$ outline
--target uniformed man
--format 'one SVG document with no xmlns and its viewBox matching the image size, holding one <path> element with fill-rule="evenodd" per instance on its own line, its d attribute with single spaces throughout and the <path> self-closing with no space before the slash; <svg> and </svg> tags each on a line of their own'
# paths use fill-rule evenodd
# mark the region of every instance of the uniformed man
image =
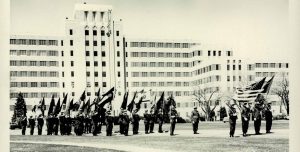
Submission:
<svg viewBox="0 0 300 152">
<path fill-rule="evenodd" d="M 150 133 L 149 132 L 149 123 L 150 119 L 149 121 L 150 117 L 148 113 L 148 110 L 145 110 L 144 117 L 145 133 L 146 134 Z"/>
<path fill-rule="evenodd" d="M 119 130 L 120 134 L 123 134 L 124 130 L 123 123 L 122 125 L 123 113 L 124 109 L 121 108 L 120 110 L 118 122 L 119 124 Z"/>
<path fill-rule="evenodd" d="M 270 132 L 272 125 L 272 114 L 271 107 L 271 103 L 268 103 L 265 108 L 265 112 L 263 113 L 265 113 L 266 127 L 266 133 L 270 133 Z"/>
<path fill-rule="evenodd" d="M 83 124 L 83 116 L 84 115 L 80 114 L 76 116 L 75 121 L 74 127 L 74 131 L 77 136 L 82 136 L 84 127 Z"/>
<path fill-rule="evenodd" d="M 53 119 L 52 117 L 53 121 L 53 127 L 54 135 L 58 135 L 59 121 L 59 120 L 57 115 L 54 115 Z"/>
<path fill-rule="evenodd" d="M 66 135 L 66 119 L 64 113 L 65 112 L 61 112 L 59 116 L 59 122 L 60 134 L 62 135 Z"/>
<path fill-rule="evenodd" d="M 91 125 L 90 116 L 89 115 L 85 115 L 84 118 L 84 133 L 86 133 L 86 134 L 90 133 L 90 129 Z"/>
<path fill-rule="evenodd" d="M 155 121 L 155 117 L 154 110 L 152 109 L 150 110 L 149 119 L 149 123 L 150 133 L 155 133 L 153 132 Z"/>
<path fill-rule="evenodd" d="M 20 120 L 20 124 L 22 129 L 22 135 L 25 135 L 26 131 L 27 123 L 27 117 L 24 115 L 22 115 Z"/>
<path fill-rule="evenodd" d="M 125 132 L 123 132 L 125 136 L 128 136 L 128 133 L 130 120 L 126 110 L 125 111 L 124 109 L 123 114 L 122 124 L 124 128 L 123 127 L 124 131 Z"/>
<path fill-rule="evenodd" d="M 139 126 L 140 117 L 137 112 L 137 110 L 134 110 L 132 114 L 132 127 L 134 136 L 136 134 L 138 134 Z"/>
<path fill-rule="evenodd" d="M 34 133 L 35 124 L 35 120 L 31 114 L 29 118 L 28 118 L 30 129 L 30 135 L 33 135 Z"/>
<path fill-rule="evenodd" d="M 106 136 L 112 136 L 112 132 L 113 128 L 114 119 L 112 115 L 110 110 L 106 112 Z"/>
<path fill-rule="evenodd" d="M 234 106 L 236 104 L 231 104 L 229 108 L 229 117 L 230 131 L 230 137 L 234 137 L 235 129 L 236 125 L 237 115 L 236 110 Z"/>
<path fill-rule="evenodd" d="M 174 134 L 175 127 L 177 120 L 178 115 L 176 110 L 174 106 L 171 106 L 171 109 L 169 113 L 170 125 L 170 135 L 173 136 Z"/>
<path fill-rule="evenodd" d="M 253 110 L 254 122 L 255 134 L 258 135 L 260 134 L 261 120 L 261 116 L 262 118 L 261 113 L 261 109 L 262 111 L 261 107 L 261 103 L 257 103 L 259 102 L 255 103 L 254 109 Z"/>
<path fill-rule="evenodd" d="M 198 126 L 200 118 L 200 115 L 197 109 L 197 107 L 194 107 L 194 109 L 191 114 L 191 118 L 193 127 L 193 130 L 194 134 L 200 134 L 196 131 L 198 131 Z"/>
<path fill-rule="evenodd" d="M 53 129 L 53 121 L 52 116 L 54 115 L 51 114 L 49 115 L 48 115 L 46 119 L 47 127 L 47 135 L 52 135 Z"/>
<path fill-rule="evenodd" d="M 243 136 L 245 137 L 247 133 L 249 124 L 250 116 L 250 109 L 248 103 L 244 102 L 246 103 L 243 103 L 243 105 L 241 109 L 241 114 L 242 124 L 242 128 Z"/>
<path fill-rule="evenodd" d="M 163 133 L 162 127 L 164 120 L 164 116 L 162 110 L 163 109 L 159 109 L 159 111 L 157 115 L 158 125 L 159 123 L 158 131 L 159 133 Z"/>
<path fill-rule="evenodd" d="M 37 124 L 38 131 L 38 135 L 42 135 L 42 131 L 44 123 L 44 120 L 42 114 L 40 114 L 37 119 L 38 126 Z"/>
<path fill-rule="evenodd" d="M 99 127 L 99 131 L 97 132 L 101 133 L 102 129 L 102 125 L 104 125 L 105 121 L 106 109 L 102 107 L 98 109 L 101 110 L 99 112 L 100 116 L 100 120 L 98 121 L 100 121 L 99 125 L 98 129 Z"/>
<path fill-rule="evenodd" d="M 100 117 L 97 112 L 94 112 L 91 117 L 92 121 L 92 132 L 93 136 L 97 136 L 98 130 L 98 123 L 100 118 L 98 117 Z"/>
<path fill-rule="evenodd" d="M 65 127 L 66 125 L 65 130 L 66 128 L 65 132 L 66 130 L 66 135 L 71 135 L 72 127 L 72 117 L 71 119 L 70 115 L 66 115 L 65 118 Z"/>
</svg>

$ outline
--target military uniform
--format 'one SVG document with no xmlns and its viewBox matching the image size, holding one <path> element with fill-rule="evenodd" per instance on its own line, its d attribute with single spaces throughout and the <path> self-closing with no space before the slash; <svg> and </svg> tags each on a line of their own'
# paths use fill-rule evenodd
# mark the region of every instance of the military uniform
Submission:
<svg viewBox="0 0 300 152">
<path fill-rule="evenodd" d="M 47 116 L 46 120 L 47 126 L 47 135 L 52 135 L 53 129 L 53 120 L 52 115 L 48 115 L 50 116 Z"/>
<path fill-rule="evenodd" d="M 29 119 L 28 118 L 30 129 L 30 135 L 33 135 L 34 133 L 35 124 L 35 120 L 31 115 Z"/>
<path fill-rule="evenodd" d="M 176 108 L 171 108 L 170 113 L 169 111 L 170 125 L 171 123 L 170 128 L 170 134 L 171 136 L 174 135 L 175 126 L 177 121 L 177 117 L 178 115 L 176 110 L 174 109 Z"/>
<path fill-rule="evenodd" d="M 108 111 L 106 115 L 106 136 L 112 136 L 112 133 L 114 120 L 113 116 L 112 116 L 110 111 Z"/>
<path fill-rule="evenodd" d="M 66 135 L 66 119 L 63 113 L 59 116 L 59 122 L 60 134 L 62 135 Z"/>
<path fill-rule="evenodd" d="M 71 135 L 72 127 L 72 119 L 68 114 L 65 118 L 65 127 L 66 125 L 65 130 L 66 128 L 65 132 L 66 130 L 66 135 Z"/>
<path fill-rule="evenodd" d="M 153 132 L 155 121 L 155 115 L 151 109 L 149 116 L 149 123 L 150 133 L 155 133 Z"/>
<path fill-rule="evenodd" d="M 37 124 L 38 131 L 38 135 L 42 135 L 42 131 L 44 123 L 44 120 L 41 114 L 37 119 L 38 126 Z"/>
<path fill-rule="evenodd" d="M 145 134 L 148 134 L 149 133 L 149 129 L 150 115 L 148 114 L 148 110 L 146 110 L 144 114 L 144 118 L 145 130 Z"/>
<path fill-rule="evenodd" d="M 164 120 L 164 116 L 161 109 L 160 108 L 158 115 L 157 113 L 158 126 L 159 124 L 158 131 L 159 133 L 163 133 L 162 128 L 162 127 Z"/>
<path fill-rule="evenodd" d="M 88 134 L 89 132 L 90 134 L 91 122 L 89 116 L 87 116 L 89 115 L 85 116 L 84 121 L 84 133 Z"/>
<path fill-rule="evenodd" d="M 139 126 L 140 117 L 136 112 L 136 110 L 132 115 L 132 122 L 133 134 L 138 134 Z"/>
<path fill-rule="evenodd" d="M 255 104 L 255 106 L 253 110 L 254 122 L 255 134 L 260 134 L 261 120 L 261 108 L 260 104 Z"/>
<path fill-rule="evenodd" d="M 229 113 L 229 117 L 230 131 L 230 137 L 234 137 L 235 130 L 237 117 L 236 109 L 234 108 L 234 104 L 230 106 Z"/>
<path fill-rule="evenodd" d="M 248 129 L 250 117 L 250 108 L 245 105 L 246 104 L 245 102 L 241 110 L 242 127 L 243 136 L 246 136 Z"/>
<path fill-rule="evenodd" d="M 25 135 L 26 131 L 27 123 L 27 117 L 26 116 L 22 116 L 21 118 L 21 122 L 20 122 L 22 130 L 22 135 Z"/>
<path fill-rule="evenodd" d="M 124 131 L 125 132 L 123 132 L 125 136 L 128 136 L 129 125 L 130 121 L 129 116 L 128 116 L 126 111 L 124 111 L 122 119 L 122 124 L 124 128 L 123 127 Z"/>
<path fill-rule="evenodd" d="M 83 116 L 81 115 L 77 116 L 76 115 L 74 127 L 74 131 L 77 136 L 81 136 L 83 133 L 84 126 L 83 123 Z"/>
<path fill-rule="evenodd" d="M 120 134 L 123 134 L 124 130 L 123 124 L 122 123 L 123 115 L 122 111 L 123 112 L 122 108 L 119 114 L 119 119 L 118 120 L 119 126 L 119 130 Z"/>
<path fill-rule="evenodd" d="M 92 132 L 93 136 L 97 136 L 98 130 L 99 115 L 97 114 L 93 114 L 91 118 L 92 118 Z"/>
<path fill-rule="evenodd" d="M 58 135 L 59 121 L 58 117 L 56 116 L 55 116 L 51 119 L 53 119 L 53 130 L 55 135 Z"/>
<path fill-rule="evenodd" d="M 271 105 L 268 105 L 265 110 L 265 114 L 266 126 L 266 133 L 270 133 L 270 132 L 272 125 L 272 119 L 273 115 L 272 117 Z"/>
<path fill-rule="evenodd" d="M 195 107 L 191 114 L 191 118 L 193 127 L 193 130 L 194 134 L 198 134 L 197 130 L 198 132 L 198 126 L 200 118 L 200 115 L 198 111 L 197 112 L 197 107 Z"/>
<path fill-rule="evenodd" d="M 98 132 L 101 133 L 102 127 L 102 126 L 105 122 L 106 109 L 104 108 L 98 108 L 100 109 L 99 113 L 100 115 L 100 119 L 99 128 Z"/>
</svg>

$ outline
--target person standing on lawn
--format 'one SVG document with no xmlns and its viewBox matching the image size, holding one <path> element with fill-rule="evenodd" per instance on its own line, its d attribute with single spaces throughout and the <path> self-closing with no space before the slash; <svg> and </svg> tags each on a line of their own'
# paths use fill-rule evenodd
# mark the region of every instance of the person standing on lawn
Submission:
<svg viewBox="0 0 300 152">
<path fill-rule="evenodd" d="M 145 134 L 149 134 L 149 127 L 150 115 L 148 114 L 148 110 L 145 110 L 144 117 L 145 133 Z"/>
<path fill-rule="evenodd" d="M 157 115 L 158 123 L 159 124 L 158 131 L 159 133 L 163 133 L 162 127 L 164 119 L 164 115 L 163 114 L 162 109 L 159 109 L 159 111 Z"/>
<path fill-rule="evenodd" d="M 246 103 L 243 103 L 243 105 L 241 109 L 241 114 L 242 124 L 242 128 L 243 136 L 245 137 L 247 133 L 249 124 L 250 116 L 250 109 L 248 103 L 244 102 Z"/>
<path fill-rule="evenodd" d="M 234 106 L 236 104 L 231 104 L 229 108 L 230 108 L 229 111 L 229 117 L 230 131 L 230 137 L 234 137 L 235 129 L 236 125 L 237 115 L 236 110 Z"/>
<path fill-rule="evenodd" d="M 152 109 L 150 110 L 149 119 L 149 123 L 150 133 L 155 133 L 153 132 L 155 121 L 155 117 L 154 110 Z"/>
<path fill-rule="evenodd" d="M 174 106 L 172 104 L 170 108 L 171 108 L 171 109 L 169 113 L 170 123 L 171 124 L 170 127 L 170 135 L 173 136 L 174 134 L 175 127 L 177 120 L 178 114 Z"/>
<path fill-rule="evenodd" d="M 34 133 L 35 124 L 35 120 L 31 114 L 29 118 L 28 118 L 30 129 L 30 135 L 33 135 Z"/>
<path fill-rule="evenodd" d="M 106 113 L 106 122 L 105 120 L 106 124 L 106 136 L 112 136 L 112 132 L 114 120 L 113 115 L 112 117 L 111 112 L 109 109 Z"/>
<path fill-rule="evenodd" d="M 193 127 L 193 130 L 194 134 L 200 134 L 196 131 L 198 131 L 198 126 L 200 118 L 200 115 L 197 109 L 197 107 L 194 107 L 194 109 L 191 114 L 191 118 Z"/>
<path fill-rule="evenodd" d="M 21 125 L 22 131 L 22 135 L 25 135 L 26 133 L 27 122 L 27 118 L 24 114 L 23 116 L 22 114 L 20 123 Z"/>
<path fill-rule="evenodd" d="M 132 114 L 132 124 L 133 128 L 132 126 L 133 132 L 133 134 L 138 134 L 139 126 L 140 116 L 138 114 L 136 109 L 135 109 Z"/>
<path fill-rule="evenodd" d="M 271 108 L 271 103 L 268 103 L 265 108 L 265 112 L 263 113 L 265 113 L 266 127 L 266 133 L 271 133 L 270 130 L 271 132 L 272 122 L 272 116 L 273 118 Z"/>
<path fill-rule="evenodd" d="M 42 135 L 42 131 L 44 123 L 43 115 L 41 114 L 40 114 L 37 119 L 38 126 L 37 124 L 38 131 L 38 135 Z"/>
</svg>

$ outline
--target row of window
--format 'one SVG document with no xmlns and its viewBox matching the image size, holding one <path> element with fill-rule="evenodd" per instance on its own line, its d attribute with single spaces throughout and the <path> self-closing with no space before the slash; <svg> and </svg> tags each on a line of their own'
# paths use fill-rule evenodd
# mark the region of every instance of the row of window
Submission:
<svg viewBox="0 0 300 152">
<path fill-rule="evenodd" d="M 58 40 L 44 40 L 28 39 L 10 39 L 10 44 L 23 45 L 52 45 L 57 46 L 58 44 Z"/>
<path fill-rule="evenodd" d="M 194 86 L 213 82 L 221 81 L 221 76 L 219 75 L 213 75 L 215 76 L 211 76 L 196 80 L 192 82 L 193 87 Z"/>
<path fill-rule="evenodd" d="M 198 90 L 193 91 L 193 94 L 199 95 L 204 93 L 204 94 L 216 92 L 220 91 L 220 88 L 218 87 L 206 87 L 206 88 Z"/>
<path fill-rule="evenodd" d="M 132 72 L 131 75 L 133 77 L 190 77 L 190 73 L 188 72 Z"/>
<path fill-rule="evenodd" d="M 234 63 L 232 66 L 232 70 L 236 70 L 236 65 Z M 231 65 L 227 64 L 227 71 L 230 71 L 230 66 Z M 241 71 L 242 67 L 239 63 L 238 68 L 239 71 L 240 69 Z"/>
<path fill-rule="evenodd" d="M 276 74 L 278 73 L 276 72 L 257 72 L 255 73 L 256 77 L 271 77 L 275 75 Z"/>
<path fill-rule="evenodd" d="M 54 87 L 58 88 L 59 87 L 59 83 L 57 82 L 11 82 L 10 85 L 10 87 L 19 87 L 17 88 L 22 87 Z"/>
<path fill-rule="evenodd" d="M 91 66 L 91 62 L 90 61 L 86 61 L 86 65 L 87 67 Z M 98 61 L 94 61 L 94 64 L 92 64 L 96 67 L 98 67 Z M 106 62 L 104 61 L 102 61 L 102 67 L 105 67 L 106 66 Z M 117 67 L 120 67 L 121 63 L 120 61 L 117 61 Z M 72 65 L 72 60 L 71 62 L 71 67 Z"/>
<path fill-rule="evenodd" d="M 58 51 L 52 50 L 10 50 L 10 55 L 16 55 L 21 56 L 19 55 L 35 56 L 58 56 Z"/>
<path fill-rule="evenodd" d="M 90 46 L 90 41 L 89 40 L 85 40 L 85 46 Z M 96 40 L 92 41 L 93 46 L 98 46 L 98 41 L 94 41 Z M 100 46 L 105 46 L 105 41 L 101 41 Z M 120 45 L 120 41 L 116 41 L 116 46 L 119 47 Z M 71 41 L 70 40 L 70 44 L 72 47 L 73 43 L 71 45 Z"/>
<path fill-rule="evenodd" d="M 256 63 L 255 66 L 257 68 L 288 68 L 289 67 L 288 63 Z"/>
<path fill-rule="evenodd" d="M 10 71 L 10 76 L 13 77 L 59 77 L 59 72 L 55 71 Z"/>
<path fill-rule="evenodd" d="M 200 75 L 204 73 L 216 70 L 221 70 L 221 65 L 219 64 L 212 64 L 214 65 L 210 65 L 199 69 L 192 72 L 194 76 L 195 75 Z"/>
<path fill-rule="evenodd" d="M 131 62 L 131 67 L 191 67 L 191 63 L 187 62 Z"/>
<path fill-rule="evenodd" d="M 93 31 L 92 29 L 92 34 L 93 36 L 97 36 L 98 35 L 98 31 L 94 29 Z M 101 36 L 105 36 L 105 30 L 100 30 L 100 34 Z M 86 28 L 85 33 L 86 36 L 90 35 L 90 30 L 87 30 Z M 73 29 L 70 29 L 69 32 L 70 35 L 73 35 Z M 120 34 L 120 32 L 118 31 L 116 31 L 116 36 L 119 36 Z"/>
<path fill-rule="evenodd" d="M 91 76 L 91 72 L 89 71 L 87 71 L 86 74 L 87 77 L 90 77 Z M 96 70 L 94 73 L 94 77 L 98 77 L 99 75 L 99 74 Z M 102 72 L 102 77 L 107 77 L 107 76 L 106 72 Z M 119 77 L 121 77 L 121 73 L 119 70 L 117 73 L 118 78 Z"/>
<path fill-rule="evenodd" d="M 172 58 L 189 58 L 191 57 L 191 53 L 172 53 L 156 52 L 132 52 L 130 53 L 131 57 L 157 57 Z"/>
<path fill-rule="evenodd" d="M 237 77 L 236 76 L 232 76 L 232 80 L 231 80 L 231 76 L 227 76 L 227 81 L 230 82 L 228 81 L 242 81 L 242 77 L 240 76 L 238 76 L 238 80 L 237 79 Z"/>
<path fill-rule="evenodd" d="M 11 60 L 10 62 L 10 66 L 56 66 L 56 68 L 59 64 L 59 62 L 57 61 L 32 61 L 16 60 Z"/>
<path fill-rule="evenodd" d="M 52 98 L 53 95 L 55 98 L 59 97 L 59 92 L 22 92 L 23 97 L 26 98 L 44 98 L 42 97 L 47 98 Z M 17 98 L 19 93 L 19 92 L 15 93 L 10 93 L 10 98 Z"/>
<path fill-rule="evenodd" d="M 171 43 L 155 42 L 130 42 L 130 47 L 149 47 L 164 48 L 190 48 L 191 45 L 195 45 L 194 44 L 186 43 Z"/>
<path fill-rule="evenodd" d="M 184 86 L 189 86 L 189 82 L 131 82 L 131 86 L 134 87 L 157 87 L 155 86 L 164 87 L 168 87 L 179 86 L 177 87 Z"/>
</svg>

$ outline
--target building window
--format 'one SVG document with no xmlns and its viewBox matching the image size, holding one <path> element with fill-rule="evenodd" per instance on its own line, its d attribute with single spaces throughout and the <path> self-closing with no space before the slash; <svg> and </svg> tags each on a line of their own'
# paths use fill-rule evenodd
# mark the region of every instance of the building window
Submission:
<svg viewBox="0 0 300 152">
<path fill-rule="evenodd" d="M 105 36 L 105 31 L 103 30 L 101 30 L 101 36 Z"/>
<path fill-rule="evenodd" d="M 99 83 L 97 82 L 94 83 L 96 88 L 97 87 L 99 86 Z M 95 93 L 95 95 L 96 95 L 96 94 Z"/>
<path fill-rule="evenodd" d="M 120 42 L 118 40 L 117 42 L 117 47 L 121 46 L 120 45 Z"/>
<path fill-rule="evenodd" d="M 73 40 L 70 40 L 70 46 L 73 46 Z"/>
<path fill-rule="evenodd" d="M 213 56 L 216 56 L 216 51 L 213 51 Z"/>
<path fill-rule="evenodd" d="M 74 71 L 71 71 L 71 77 L 74 77 Z"/>
<path fill-rule="evenodd" d="M 106 62 L 104 61 L 102 61 L 102 67 L 106 67 Z"/>
<path fill-rule="evenodd" d="M 90 56 L 90 55 L 89 51 L 86 51 L 85 54 L 86 56 Z"/>
<path fill-rule="evenodd" d="M 218 51 L 218 56 L 221 56 L 221 51 Z"/>
<path fill-rule="evenodd" d="M 117 66 L 120 67 L 120 61 L 117 61 Z"/>
<path fill-rule="evenodd" d="M 86 76 L 89 77 L 90 77 L 90 72 L 88 72 L 90 71 L 86 72 Z"/>
<path fill-rule="evenodd" d="M 86 66 L 90 66 L 90 61 L 86 61 Z"/>
<path fill-rule="evenodd" d="M 101 54 L 102 57 L 105 57 L 105 51 L 102 51 Z"/>
<path fill-rule="evenodd" d="M 106 72 L 102 72 L 102 77 L 106 77 Z"/>
<path fill-rule="evenodd" d="M 104 82 L 102 83 L 103 87 L 106 87 L 107 86 L 106 82 Z"/>
<path fill-rule="evenodd" d="M 97 67 L 98 67 L 98 62 L 96 61 L 94 61 L 94 66 Z"/>
<path fill-rule="evenodd" d="M 118 77 L 122 76 L 121 75 L 120 71 L 118 71 Z"/>
<path fill-rule="evenodd" d="M 74 65 L 74 61 L 71 61 L 71 67 L 75 66 Z"/>
<path fill-rule="evenodd" d="M 210 56 L 210 52 L 212 51 L 208 51 L 208 56 Z"/>
<path fill-rule="evenodd" d="M 85 30 L 85 35 L 89 35 L 89 30 Z"/>
<path fill-rule="evenodd" d="M 230 65 L 227 65 L 227 69 L 229 72 L 230 68 Z"/>
<path fill-rule="evenodd" d="M 101 41 L 101 46 L 105 46 L 105 41 Z"/>
<path fill-rule="evenodd" d="M 70 56 L 73 56 L 73 50 L 70 51 Z"/>
<path fill-rule="evenodd" d="M 230 79 L 230 76 L 227 76 L 227 80 L 229 83 Z"/>
<path fill-rule="evenodd" d="M 69 31 L 70 36 L 71 35 L 73 35 L 73 30 L 71 28 Z"/>
<path fill-rule="evenodd" d="M 96 36 L 97 34 L 97 30 L 93 30 L 93 35 Z"/>
<path fill-rule="evenodd" d="M 93 46 L 97 46 L 97 41 L 93 41 Z"/>
<path fill-rule="evenodd" d="M 233 65 L 233 70 L 235 70 L 235 65 Z"/>
<path fill-rule="evenodd" d="M 61 51 L 61 56 L 64 56 L 64 51 Z"/>
<path fill-rule="evenodd" d="M 238 65 L 238 69 L 241 70 L 241 65 Z"/>
<path fill-rule="evenodd" d="M 63 46 L 63 40 L 61 40 L 61 46 Z"/>
<path fill-rule="evenodd" d="M 96 77 L 98 77 L 98 72 L 95 72 L 94 75 Z"/>
<path fill-rule="evenodd" d="M 116 31 L 116 36 L 119 36 L 119 31 Z"/>
<path fill-rule="evenodd" d="M 85 46 L 89 46 L 89 41 L 87 39 L 85 42 Z"/>
<path fill-rule="evenodd" d="M 117 51 L 117 57 L 120 57 L 120 51 Z"/>
<path fill-rule="evenodd" d="M 98 52 L 96 51 L 94 51 L 94 56 L 98 56 Z"/>
</svg>

